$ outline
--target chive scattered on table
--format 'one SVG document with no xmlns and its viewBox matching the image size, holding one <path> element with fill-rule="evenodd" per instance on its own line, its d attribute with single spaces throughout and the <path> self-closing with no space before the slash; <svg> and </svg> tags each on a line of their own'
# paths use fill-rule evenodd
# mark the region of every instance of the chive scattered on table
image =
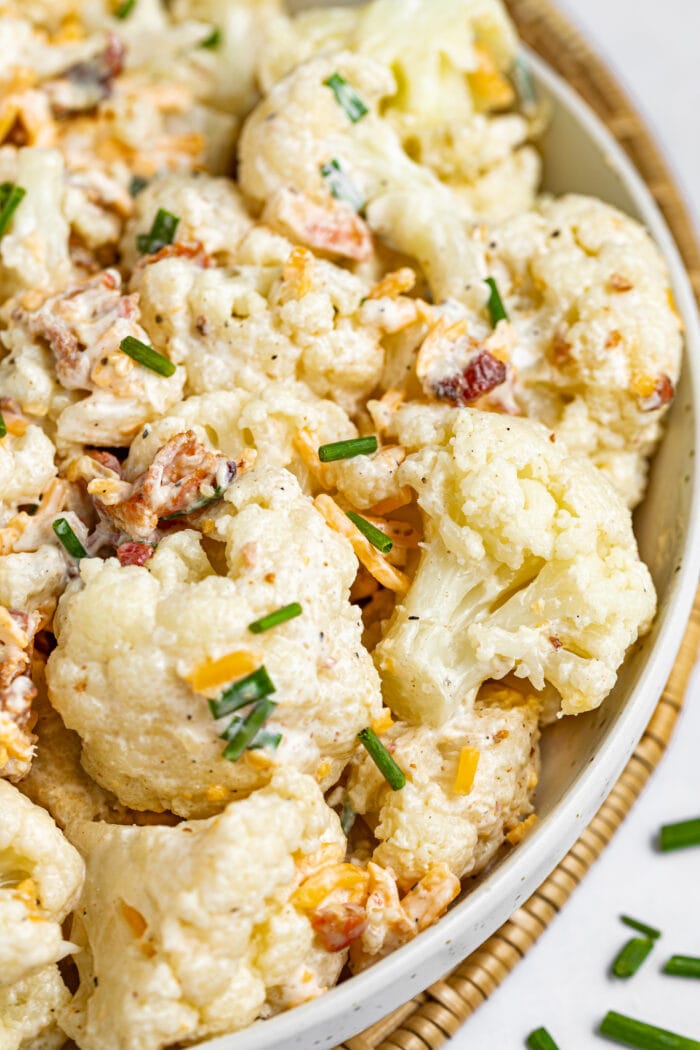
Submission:
<svg viewBox="0 0 700 1050">
<path fill-rule="evenodd" d="M 674 955 L 669 958 L 663 968 L 663 972 L 668 975 L 695 978 L 700 978 L 700 958 L 678 955 Z"/>
<path fill-rule="evenodd" d="M 659 846 L 662 851 L 668 851 L 700 845 L 700 818 L 690 820 L 662 826 L 659 838 Z"/>
<path fill-rule="evenodd" d="M 619 952 L 612 965 L 612 973 L 618 978 L 628 978 L 635 975 L 653 949 L 654 943 L 653 939 L 640 937 L 630 939 Z"/>
<path fill-rule="evenodd" d="M 530 1050 L 558 1050 L 558 1047 L 549 1033 L 543 1026 L 534 1031 L 527 1037 L 526 1044 Z"/>
<path fill-rule="evenodd" d="M 644 936 L 653 940 L 658 939 L 661 935 L 660 931 L 638 920 L 626 915 L 621 915 L 620 917 L 622 922 L 631 928 L 636 930 L 644 935 Z"/>
<path fill-rule="evenodd" d="M 623 1045 L 641 1050 L 700 1050 L 700 1043 L 696 1040 L 668 1031 L 610 1010 L 606 1015 L 599 1028 L 600 1034 Z"/>
</svg>

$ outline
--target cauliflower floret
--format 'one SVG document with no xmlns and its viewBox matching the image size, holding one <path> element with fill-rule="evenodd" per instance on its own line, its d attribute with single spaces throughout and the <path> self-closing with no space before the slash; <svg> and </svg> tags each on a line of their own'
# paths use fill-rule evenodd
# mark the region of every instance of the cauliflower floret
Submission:
<svg viewBox="0 0 700 1050">
<path fill-rule="evenodd" d="M 33 552 L 23 552 L 0 555 L 0 606 L 32 612 L 38 612 L 45 623 L 49 621 L 57 598 L 62 591 L 67 581 L 67 569 L 65 556 L 55 546 L 43 545 Z"/>
<path fill-rule="evenodd" d="M 203 523 L 205 546 L 195 532 L 182 531 L 164 538 L 145 567 L 122 567 L 115 561 L 83 560 L 80 580 L 69 587 L 59 606 L 55 626 L 59 645 L 49 660 L 48 681 L 52 703 L 83 740 L 83 765 L 96 781 L 134 809 L 172 810 L 183 816 L 212 814 L 231 798 L 267 782 L 275 765 L 291 765 L 316 775 L 325 788 L 336 782 L 356 745 L 356 734 L 380 714 L 381 702 L 378 681 L 369 656 L 362 647 L 359 613 L 347 598 L 358 565 L 347 541 L 330 531 L 290 474 L 260 469 L 238 478 L 228 489 L 224 500 Z M 277 691 L 267 729 L 283 734 L 278 750 L 246 751 L 237 762 L 222 758 L 224 721 L 214 721 L 205 696 L 218 696 L 226 684 L 264 664 Z M 258 636 L 248 630 L 249 623 L 291 602 L 301 603 L 302 615 Z M 124 716 L 117 725 L 112 717 L 115 702 Z M 233 654 L 233 671 L 219 662 Z"/>
<path fill-rule="evenodd" d="M 358 753 L 352 764 L 347 793 L 354 811 L 368 816 L 379 844 L 374 853 L 374 860 L 396 872 L 400 885 L 411 886 L 438 864 L 443 864 L 459 878 L 478 874 L 495 855 L 508 831 L 532 811 L 531 798 L 538 779 L 538 700 L 502 686 L 485 686 L 475 705 L 463 705 L 440 729 L 396 723 L 382 738 L 400 767 L 411 774 L 402 790 L 393 792 L 366 753 Z M 473 783 L 464 793 L 455 785 L 461 755 L 464 747 L 479 752 Z"/>
<path fill-rule="evenodd" d="M 130 337 L 148 345 L 149 337 L 139 323 L 138 296 L 122 294 L 120 273 L 110 269 L 48 300 L 36 311 L 17 310 L 14 316 L 15 328 L 4 337 L 12 352 L 0 365 L 0 374 L 22 373 L 22 359 L 26 356 L 36 361 L 36 342 L 45 344 L 51 352 L 57 381 L 44 388 L 47 401 L 26 405 L 21 390 L 11 389 L 24 409 L 42 415 L 50 414 L 56 421 L 58 442 L 114 446 L 128 444 L 142 426 L 180 400 L 185 376 L 181 368 L 170 376 L 161 375 L 135 361 L 119 348 L 123 340 Z M 79 392 L 89 391 L 89 396 L 79 398 Z"/>
<path fill-rule="evenodd" d="M 378 315 L 368 320 L 361 304 L 370 291 L 370 283 L 293 245 L 259 226 L 240 244 L 234 269 L 205 267 L 200 259 L 181 255 L 158 259 L 136 271 L 132 283 L 139 293 L 144 322 L 153 337 L 153 345 L 187 370 L 188 393 L 200 393 L 241 387 L 259 394 L 272 379 L 303 379 L 319 397 L 329 396 L 351 413 L 378 382 L 385 361 L 381 338 L 394 317 Z M 412 317 L 415 313 L 415 304 L 407 304 Z"/>
<path fill-rule="evenodd" d="M 262 217 L 298 242 L 323 253 L 358 260 L 372 257 L 371 230 L 379 234 L 395 248 L 418 259 L 436 298 L 469 299 L 466 287 L 477 266 L 466 231 L 467 208 L 434 174 L 409 158 L 390 124 L 377 113 L 381 100 L 396 95 L 397 86 L 391 70 L 372 59 L 346 52 L 310 60 L 274 86 L 248 119 L 241 135 L 239 177 L 244 192 L 265 207 Z M 344 90 L 343 81 L 358 95 L 365 112 L 353 121 L 336 97 Z M 355 209 L 364 204 L 368 223 L 361 219 Z"/>
<path fill-rule="evenodd" d="M 76 904 L 83 882 L 84 866 L 78 853 L 67 841 L 48 814 L 25 798 L 17 789 L 5 781 L 0 779 L 0 989 L 6 989 L 66 956 L 74 947 L 63 939 L 61 923 Z"/>
<path fill-rule="evenodd" d="M 413 583 L 376 653 L 387 702 L 405 719 L 438 726 L 474 695 L 483 681 L 513 672 L 540 691 L 548 681 L 561 695 L 563 713 L 572 715 L 598 706 L 616 683 L 616 673 L 630 645 L 649 628 L 655 609 L 655 592 L 649 572 L 639 558 L 629 512 L 605 478 L 585 459 L 574 457 L 537 422 L 472 410 L 413 406 L 400 411 L 397 429 L 402 444 L 413 451 L 399 470 L 399 481 L 414 488 L 427 519 L 427 543 Z"/>
<path fill-rule="evenodd" d="M 43 492 L 57 473 L 54 458 L 55 450 L 52 442 L 38 426 L 22 424 L 14 433 L 9 430 L 0 440 L 0 526 L 6 525 L 21 504 L 37 504 Z"/>
<path fill-rule="evenodd" d="M 518 409 L 555 430 L 574 452 L 584 452 L 605 473 L 631 507 L 640 501 L 645 487 L 647 460 L 659 441 L 662 420 L 679 376 L 682 348 L 681 321 L 674 308 L 665 263 L 646 231 L 635 221 L 600 201 L 580 196 L 569 196 L 556 200 L 543 200 L 537 208 L 485 233 L 487 266 L 496 278 L 516 334 L 511 358 L 516 372 L 513 392 Z"/>
<path fill-rule="evenodd" d="M 346 955 L 325 951 L 315 939 L 311 921 L 289 900 L 304 874 L 345 855 L 345 841 L 337 816 L 327 807 L 314 780 L 292 771 L 279 771 L 268 787 L 229 805 L 219 817 L 168 828 L 139 828 L 86 824 L 74 831 L 74 839 L 87 861 L 87 881 L 72 934 L 85 948 L 77 957 L 82 982 L 74 1000 L 61 1014 L 60 1023 L 84 1050 L 159 1050 L 176 1042 L 189 1042 L 241 1029 L 254 1020 L 316 996 L 335 984 Z"/>
<path fill-rule="evenodd" d="M 499 114 L 501 110 L 512 108 L 516 101 L 515 92 L 507 76 L 516 60 L 517 40 L 514 28 L 499 0 L 379 0 L 364 6 L 305 11 L 285 23 L 279 22 L 268 39 L 260 61 L 261 80 L 265 91 L 303 61 L 320 54 L 347 49 L 378 61 L 395 72 L 398 90 L 383 101 L 382 114 L 397 132 L 410 155 L 456 188 L 476 213 L 496 220 L 530 207 L 540 175 L 540 164 L 534 149 L 522 148 L 531 133 L 528 119 L 520 113 Z"/>
<path fill-rule="evenodd" d="M 175 234 L 175 245 L 199 245 L 210 263 L 213 258 L 222 263 L 230 262 L 235 258 L 236 248 L 253 223 L 235 184 L 230 179 L 213 177 L 201 173 L 189 175 L 168 175 L 155 180 L 136 197 L 133 218 L 127 224 L 121 244 L 122 261 L 132 270 L 144 254 L 138 250 L 138 237 L 149 234 L 158 210 L 162 208 L 178 218 Z"/>
<path fill-rule="evenodd" d="M 61 1050 L 67 1038 L 58 1029 L 55 1023 L 58 1012 L 70 1001 L 70 994 L 62 979 L 57 966 L 52 965 L 14 984 L 0 987 L 0 1050 Z"/>
</svg>

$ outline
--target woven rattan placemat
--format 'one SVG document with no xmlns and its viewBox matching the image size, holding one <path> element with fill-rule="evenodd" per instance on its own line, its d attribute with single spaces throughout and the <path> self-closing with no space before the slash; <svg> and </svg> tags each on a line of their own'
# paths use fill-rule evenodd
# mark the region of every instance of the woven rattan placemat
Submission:
<svg viewBox="0 0 700 1050">
<path fill-rule="evenodd" d="M 437 1050 L 488 997 L 532 947 L 614 835 L 659 762 L 671 738 L 700 644 L 700 595 L 699 591 L 673 672 L 644 735 L 613 791 L 571 851 L 528 901 L 502 927 L 452 973 L 360 1035 L 345 1042 L 338 1050 Z M 700 252 L 686 206 L 655 143 L 616 80 L 564 17 L 546 0 L 506 0 L 523 39 L 572 85 L 600 116 L 629 155 L 660 206 L 680 248 L 696 295 L 700 296 Z"/>
</svg>

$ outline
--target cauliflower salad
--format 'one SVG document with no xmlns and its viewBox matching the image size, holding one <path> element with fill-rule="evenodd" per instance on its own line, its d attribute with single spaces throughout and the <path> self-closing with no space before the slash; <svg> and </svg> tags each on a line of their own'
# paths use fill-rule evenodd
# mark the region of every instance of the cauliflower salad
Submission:
<svg viewBox="0 0 700 1050">
<path fill-rule="evenodd" d="M 631 523 L 679 376 L 683 331 L 660 253 L 639 223 L 595 198 L 543 196 L 537 144 L 548 122 L 502 0 L 389 0 L 291 13 L 281 0 L 0 0 L 0 1050 L 167 1050 L 235 1031 L 316 997 L 400 947 L 439 919 L 478 874 L 514 848 L 536 823 L 540 736 L 548 724 L 604 704 L 629 649 L 651 628 L 655 589 L 638 551 Z"/>
</svg>

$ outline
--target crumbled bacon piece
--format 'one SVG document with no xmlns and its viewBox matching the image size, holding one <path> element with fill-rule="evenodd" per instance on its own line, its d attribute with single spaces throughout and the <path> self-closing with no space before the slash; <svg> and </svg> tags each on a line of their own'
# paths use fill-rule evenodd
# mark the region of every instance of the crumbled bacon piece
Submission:
<svg viewBox="0 0 700 1050">
<path fill-rule="evenodd" d="M 462 371 L 435 382 L 432 388 L 435 396 L 440 400 L 445 400 L 456 406 L 462 407 L 476 400 L 505 381 L 507 372 L 506 366 L 486 350 L 481 350 Z"/>
<path fill-rule="evenodd" d="M 122 478 L 122 464 L 116 456 L 106 450 L 91 449 L 87 449 L 86 454 L 92 459 L 103 466 L 114 472 L 118 477 Z"/>
<path fill-rule="evenodd" d="M 138 542 L 125 542 L 117 547 L 117 558 L 122 566 L 132 566 L 130 565 L 142 566 L 146 564 L 153 555 L 154 549 L 152 545 Z"/>
<path fill-rule="evenodd" d="M 67 69 L 61 77 L 47 83 L 45 88 L 50 98 L 54 115 L 59 118 L 93 110 L 111 94 L 113 80 L 123 71 L 126 48 L 116 33 L 110 32 L 104 49 L 92 58 L 75 64 Z"/>
<path fill-rule="evenodd" d="M 549 640 L 551 644 L 555 650 L 560 650 L 562 647 L 562 643 L 558 637 L 554 636 L 550 636 Z"/>
<path fill-rule="evenodd" d="M 372 255 L 373 245 L 371 232 L 366 222 L 345 202 L 335 201 L 327 205 L 320 204 L 294 189 L 286 188 L 279 191 L 269 199 L 262 220 L 292 239 L 308 247 L 327 254 L 364 262 Z"/>
<path fill-rule="evenodd" d="M 195 260 L 202 268 L 210 268 L 215 265 L 213 257 L 206 252 L 202 244 L 197 241 L 187 242 L 178 241 L 174 243 L 165 245 L 153 254 L 144 255 L 141 264 L 150 265 L 164 259 L 171 258 L 186 258 Z"/>
<path fill-rule="evenodd" d="M 618 273 L 615 273 L 610 276 L 609 283 L 611 289 L 617 292 L 622 293 L 632 290 L 634 286 L 632 282 L 628 278 L 623 275 Z"/>
<path fill-rule="evenodd" d="M 367 924 L 365 906 L 348 902 L 342 902 L 334 906 L 318 910 L 310 915 L 311 924 L 324 948 L 331 952 L 337 952 L 346 949 L 355 941 L 362 936 Z"/>
<path fill-rule="evenodd" d="M 565 366 L 570 360 L 570 356 L 571 346 L 564 336 L 561 332 L 557 332 L 552 341 L 550 354 L 554 363 L 559 366 Z"/>
<path fill-rule="evenodd" d="M 675 393 L 674 384 L 668 375 L 662 373 L 657 380 L 654 389 L 651 394 L 639 398 L 638 403 L 639 407 L 642 412 L 647 412 L 656 410 L 670 403 L 673 399 Z"/>
</svg>

